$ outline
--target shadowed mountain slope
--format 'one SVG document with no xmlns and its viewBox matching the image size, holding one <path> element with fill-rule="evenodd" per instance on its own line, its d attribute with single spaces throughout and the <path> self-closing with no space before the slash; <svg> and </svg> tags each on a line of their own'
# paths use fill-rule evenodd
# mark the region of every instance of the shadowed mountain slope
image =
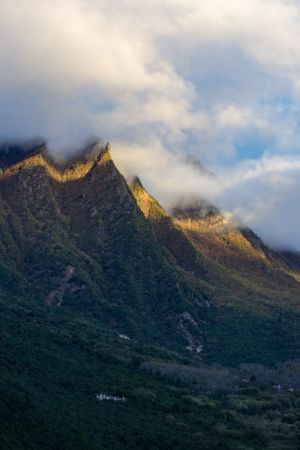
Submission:
<svg viewBox="0 0 300 450">
<path fill-rule="evenodd" d="M 245 358 L 282 359 L 288 354 L 292 357 L 299 352 L 299 338 L 298 325 L 300 309 L 299 301 L 300 297 L 299 270 L 290 255 L 288 260 L 281 255 L 269 249 L 255 233 L 228 220 L 212 205 L 204 200 L 200 200 L 189 205 L 179 205 L 168 215 L 157 202 L 145 190 L 137 177 L 129 184 L 143 213 L 153 225 L 159 239 L 174 257 L 177 265 L 184 271 L 186 278 L 197 281 L 207 295 L 213 314 L 211 321 L 207 322 L 205 349 L 203 355 L 216 361 L 231 362 Z"/>
<path fill-rule="evenodd" d="M 177 206 L 170 212 L 174 223 L 183 230 L 190 241 L 202 254 L 208 257 L 215 262 L 252 279 L 258 283 L 275 288 L 285 287 L 299 289 L 297 277 L 297 265 L 283 257 L 283 255 L 274 251 L 267 247 L 261 239 L 251 230 L 227 219 L 215 208 L 202 201 L 199 201 L 187 207 Z"/>
<path fill-rule="evenodd" d="M 124 179 L 115 167 L 108 150 L 95 146 L 80 159 L 63 169 L 55 165 L 40 151 L 4 168 L 0 183 L 0 256 L 2 289 L 23 295 L 36 297 L 36 301 L 55 307 L 77 309 L 98 319 L 116 331 L 174 347 L 178 345 L 184 348 L 191 343 L 182 325 L 182 314 L 191 314 L 199 325 L 205 306 L 203 295 L 198 287 L 187 282 L 172 263 L 167 252 L 157 240 L 151 225 L 144 217 L 137 205 Z M 201 333 L 201 327 L 193 324 L 193 333 L 199 337 Z"/>
<path fill-rule="evenodd" d="M 174 258 L 177 265 L 188 272 L 191 272 L 198 276 L 198 281 L 201 282 L 210 277 L 209 276 L 205 262 L 205 261 L 198 253 L 182 231 L 181 228 L 176 226 L 171 218 L 156 200 L 148 194 L 144 188 L 139 178 L 135 177 L 129 184 L 131 190 L 136 200 L 139 207 L 145 216 L 152 224 L 160 241 L 168 250 Z"/>
<path fill-rule="evenodd" d="M 299 351 L 297 326 L 300 288 L 298 267 L 271 250 L 252 232 L 227 221 L 216 208 L 203 200 L 188 207 L 178 206 L 169 215 L 146 191 L 137 177 L 128 185 L 113 163 L 108 146 L 104 148 L 97 144 L 88 148 L 74 160 L 61 167 L 51 160 L 44 144 L 40 144 L 24 153 L 18 150 L 12 165 L 3 163 L 0 181 L 0 262 L 1 288 L 3 292 L 32 298 L 50 308 L 62 308 L 74 311 L 99 321 L 110 329 L 156 345 L 162 345 L 174 350 L 194 352 L 202 357 L 234 364 L 246 357 L 253 360 L 259 358 L 257 349 L 264 348 L 264 361 L 282 359 Z M 270 326 L 260 327 L 263 322 Z"/>
</svg>

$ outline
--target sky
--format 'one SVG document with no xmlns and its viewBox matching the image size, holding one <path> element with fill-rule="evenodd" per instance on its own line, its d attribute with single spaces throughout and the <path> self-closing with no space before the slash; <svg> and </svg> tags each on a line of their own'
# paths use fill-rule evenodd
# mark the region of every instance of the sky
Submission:
<svg viewBox="0 0 300 450">
<path fill-rule="evenodd" d="M 300 210 L 299 203 L 300 173 L 300 2 L 295 0 L 12 0 L 0 3 L 0 140 L 38 137 L 45 137 L 56 156 L 72 153 L 90 136 L 97 136 L 112 144 L 114 158 L 121 171 L 127 176 L 138 174 L 147 188 L 167 209 L 180 200 L 204 197 L 215 203 L 222 211 L 254 229 L 265 241 L 275 247 L 288 247 L 300 250 Z M 214 179 L 202 176 L 198 170 L 186 162 L 186 155 L 193 155 L 217 175 Z"/>
</svg>

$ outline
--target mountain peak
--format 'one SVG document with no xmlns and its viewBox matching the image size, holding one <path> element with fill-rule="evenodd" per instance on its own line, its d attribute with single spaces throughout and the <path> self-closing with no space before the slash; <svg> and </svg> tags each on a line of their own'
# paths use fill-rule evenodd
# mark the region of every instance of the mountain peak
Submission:
<svg viewBox="0 0 300 450">
<path fill-rule="evenodd" d="M 21 141 L 8 141 L 0 143 L 0 165 L 3 169 L 18 163 L 21 161 L 45 151 L 46 147 L 46 142 L 41 139 L 33 139 L 35 140 Z"/>
<path fill-rule="evenodd" d="M 140 179 L 137 175 L 133 176 L 129 181 L 129 185 L 132 187 L 133 187 L 141 189 L 145 190 L 144 189 L 144 187 Z"/>
<path fill-rule="evenodd" d="M 37 145 L 31 146 L 29 144 L 15 145 L 4 145 L 0 146 L 0 160 L 2 176 L 6 178 L 17 174 L 24 170 L 29 170 L 38 167 L 44 168 L 52 178 L 61 183 L 64 183 L 82 178 L 88 174 L 93 167 L 104 164 L 111 159 L 110 152 L 110 145 L 108 142 L 104 148 L 98 143 L 94 143 L 77 152 L 73 157 L 61 162 L 54 159 L 45 143 L 42 142 Z"/>
<path fill-rule="evenodd" d="M 157 201 L 155 198 L 154 198 L 147 192 L 138 176 L 134 176 L 129 182 L 128 184 L 134 196 L 139 207 L 143 213 L 146 218 L 155 219 L 161 218 L 166 216 L 166 212 Z"/>
<path fill-rule="evenodd" d="M 194 169 L 202 176 L 215 177 L 215 175 L 210 171 L 205 168 L 202 164 L 195 156 L 190 154 L 185 157 L 184 160 L 186 164 Z"/>
<path fill-rule="evenodd" d="M 187 203 L 183 201 L 179 201 L 172 209 L 171 213 L 174 218 L 181 219 L 193 219 L 193 220 L 209 218 L 213 217 L 220 216 L 220 212 L 217 207 L 216 207 L 208 201 L 202 198 L 198 198 L 193 201 L 190 201 Z"/>
</svg>

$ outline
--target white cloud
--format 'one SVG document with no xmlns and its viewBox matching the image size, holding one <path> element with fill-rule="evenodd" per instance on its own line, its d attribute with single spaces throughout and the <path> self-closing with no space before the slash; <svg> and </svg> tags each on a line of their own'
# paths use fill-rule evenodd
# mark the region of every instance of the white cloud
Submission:
<svg viewBox="0 0 300 450">
<path fill-rule="evenodd" d="M 225 109 L 221 109 L 218 113 L 217 118 L 217 122 L 220 127 L 225 129 L 230 128 L 242 128 L 255 125 L 259 126 L 260 123 L 255 116 L 254 112 L 250 109 L 246 108 L 239 108 L 235 105 L 228 105 Z"/>
<path fill-rule="evenodd" d="M 40 90 L 40 95 L 46 99 L 41 105 L 41 114 L 45 113 L 48 98 L 66 97 L 70 107 L 81 105 L 80 115 L 86 114 L 89 118 L 98 116 L 91 128 L 98 126 L 100 121 L 109 122 L 117 135 L 123 135 L 127 120 L 137 127 L 142 123 L 151 127 L 153 122 L 162 124 L 162 138 L 171 129 L 169 135 L 173 144 L 176 128 L 178 136 L 203 133 L 203 125 L 213 128 L 218 146 L 218 126 L 234 128 L 257 126 L 256 113 L 262 102 L 279 94 L 282 87 L 292 94 L 299 67 L 300 51 L 297 43 L 299 35 L 299 9 L 295 2 L 256 0 L 249 1 L 197 0 L 181 1 L 167 0 L 163 2 L 153 1 L 137 2 L 69 0 L 14 0 L 0 5 L 0 53 L 2 64 L 0 80 L 2 90 L 18 89 L 20 94 L 26 89 Z M 53 126 L 47 113 L 48 135 L 63 134 L 65 129 Z M 211 131 L 203 142 L 209 144 L 213 139 Z M 264 82 L 265 93 L 258 92 Z M 252 79 L 257 73 L 258 84 Z M 220 94 L 216 99 L 213 90 Z M 234 91 L 233 98 L 227 98 Z"/>
</svg>

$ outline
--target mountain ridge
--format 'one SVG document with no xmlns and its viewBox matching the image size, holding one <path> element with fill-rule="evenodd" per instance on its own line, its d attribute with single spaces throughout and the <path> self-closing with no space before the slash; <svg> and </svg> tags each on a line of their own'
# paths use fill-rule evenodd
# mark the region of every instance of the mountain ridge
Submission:
<svg viewBox="0 0 300 450">
<path fill-rule="evenodd" d="M 69 266 L 74 268 L 75 274 L 69 282 L 70 286 L 66 291 L 63 303 L 66 307 L 76 303 L 80 309 L 85 302 L 83 298 L 88 298 L 94 314 L 104 317 L 122 327 L 121 322 L 127 323 L 127 333 L 132 333 L 145 334 L 145 327 L 137 315 L 138 311 L 141 316 L 152 315 L 154 323 L 162 321 L 155 309 L 155 305 L 163 294 L 163 302 L 157 303 L 157 310 L 166 310 L 164 315 L 166 327 L 153 328 L 152 338 L 156 339 L 156 335 L 167 333 L 184 342 L 187 336 L 182 331 L 180 315 L 194 306 L 187 298 L 196 288 L 190 288 L 188 284 L 168 261 L 167 255 L 156 241 L 151 229 L 137 207 L 125 180 L 119 173 L 110 157 L 107 146 L 90 159 L 70 164 L 59 177 L 40 153 L 30 157 L 5 170 L 0 180 L 0 193 L 2 201 L 2 210 L 9 209 L 8 216 L 2 216 L 2 226 L 6 233 L 13 233 L 10 242 L 12 246 L 15 239 L 22 243 L 23 250 L 14 252 L 21 258 L 23 268 L 20 272 L 17 266 L 19 278 L 35 279 L 39 294 L 45 302 L 59 286 L 52 288 L 46 280 L 62 277 Z M 149 257 L 152 261 L 152 279 L 138 269 L 136 258 L 145 259 Z M 128 302 L 132 296 L 136 299 L 135 305 L 130 307 Z M 43 259 L 43 251 L 48 255 L 48 260 Z M 83 270 L 82 279 L 75 281 Z M 135 317 L 138 325 L 132 321 L 131 314 Z M 126 234 L 132 238 L 126 242 Z M 23 255 L 25 251 L 27 255 L 24 261 Z M 196 297 L 201 298 L 200 290 Z M 200 333 L 196 326 L 195 333 Z"/>
<path fill-rule="evenodd" d="M 295 315 L 290 324 L 291 340 L 287 339 L 284 344 L 286 352 L 297 350 L 297 322 L 299 315 L 299 300 L 300 292 L 298 264 L 288 262 L 281 254 L 269 249 L 255 233 L 248 229 L 226 219 L 217 208 L 202 199 L 195 203 L 195 198 L 189 206 L 180 204 L 168 214 L 165 210 L 161 215 L 161 205 L 146 192 L 139 179 L 137 184 L 133 183 L 129 184 L 142 211 L 151 222 L 160 240 L 175 258 L 176 263 L 184 272 L 187 277 L 196 281 L 206 293 L 214 317 L 206 328 L 208 341 L 205 346 L 209 354 L 209 340 L 219 340 L 219 349 L 212 359 L 225 362 L 236 342 L 232 336 L 244 335 L 247 342 L 248 358 L 252 354 L 253 359 L 258 357 L 256 344 L 251 336 L 255 333 L 260 342 L 268 341 L 269 353 L 273 346 L 274 358 L 278 357 L 283 347 L 281 342 L 276 353 L 271 330 L 278 320 L 287 325 L 286 318 Z M 278 336 L 285 336 L 284 325 Z M 263 322 L 268 325 L 263 330 Z M 252 348 L 248 347 L 250 340 Z"/>
<path fill-rule="evenodd" d="M 29 170 L 35 167 L 41 167 L 45 169 L 52 178 L 61 183 L 75 180 L 86 176 L 95 165 L 103 163 L 111 158 L 109 152 L 109 146 L 102 147 L 98 144 L 95 144 L 81 153 L 80 157 L 75 158 L 71 158 L 65 163 L 60 163 L 54 160 L 46 146 L 43 144 L 23 155 L 20 155 L 20 160 L 2 167 L 2 177 L 6 178 L 15 174 L 22 170 Z"/>
<path fill-rule="evenodd" d="M 216 449 L 229 450 L 278 448 L 296 450 L 299 436 L 296 409 L 299 402 L 299 372 L 300 342 L 299 283 L 288 272 L 291 268 L 279 258 L 262 263 L 256 255 L 262 244 L 256 236 L 231 226 L 223 228 L 213 221 L 222 213 L 209 207 L 210 215 L 188 209 L 173 215 L 147 192 L 138 177 L 127 183 L 110 156 L 109 148 L 98 147 L 86 156 L 80 156 L 56 169 L 38 153 L 13 164 L 2 164 L 8 176 L 0 176 L 0 427 L 0 449 L 127 450 L 137 448 L 165 450 L 207 450 Z M 279 382 L 287 387 L 277 392 Z"/>
<path fill-rule="evenodd" d="M 252 340 L 251 321 L 246 325 L 247 317 L 258 317 L 253 326 L 257 327 L 260 317 L 270 321 L 270 330 L 257 329 L 267 346 L 272 346 L 271 331 L 278 316 L 288 317 L 292 310 L 298 315 L 300 287 L 296 265 L 289 267 L 281 256 L 269 250 L 255 234 L 226 221 L 218 209 L 203 200 L 185 209 L 180 206 L 169 213 L 145 190 L 138 177 L 127 183 L 116 167 L 110 155 L 109 146 L 94 145 L 70 162 L 60 166 L 48 160 L 46 147 L 6 168 L 0 180 L 0 224 L 2 232 L 0 239 L 0 261 L 2 265 L 4 285 L 11 286 L 12 277 L 19 281 L 15 284 L 27 295 L 37 295 L 42 302 L 67 308 L 97 317 L 122 334 L 130 334 L 184 352 L 189 348 L 193 353 L 201 346 L 201 357 L 234 364 L 246 355 L 254 360 L 258 342 L 253 342 L 252 357 L 240 344 L 232 351 L 232 336 L 228 335 L 227 327 L 236 328 L 236 333 L 245 332 L 245 342 Z M 279 360 L 287 350 L 290 355 L 298 348 L 292 331 L 291 341 L 285 340 Z M 229 340 L 225 354 L 222 343 L 224 332 Z M 296 318 L 287 319 L 294 331 Z M 73 275 L 68 278 L 67 273 L 71 270 Z"/>
</svg>

